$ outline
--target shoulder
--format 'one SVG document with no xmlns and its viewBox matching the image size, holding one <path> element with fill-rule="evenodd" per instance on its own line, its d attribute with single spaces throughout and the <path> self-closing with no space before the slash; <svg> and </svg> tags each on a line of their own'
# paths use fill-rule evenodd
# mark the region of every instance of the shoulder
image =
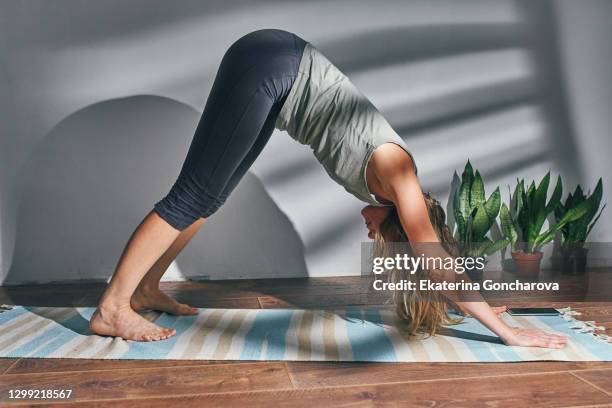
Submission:
<svg viewBox="0 0 612 408">
<path fill-rule="evenodd" d="M 385 143 L 375 149 L 371 157 L 369 165 L 375 173 L 381 180 L 391 178 L 411 176 L 416 176 L 414 161 L 410 154 L 400 146 L 394 143 Z"/>
</svg>

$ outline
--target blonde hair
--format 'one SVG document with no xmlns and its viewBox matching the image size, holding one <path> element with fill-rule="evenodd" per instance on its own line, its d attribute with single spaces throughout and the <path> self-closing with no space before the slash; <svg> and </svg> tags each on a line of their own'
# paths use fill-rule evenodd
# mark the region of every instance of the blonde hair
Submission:
<svg viewBox="0 0 612 408">
<path fill-rule="evenodd" d="M 397 316 L 403 323 L 403 329 L 410 335 L 422 333 L 429 335 L 435 335 L 443 325 L 459 323 L 462 319 L 449 316 L 448 311 L 448 304 L 446 300 L 439 292 L 425 291 L 420 291 L 417 284 L 417 290 L 393 291 L 393 300 Z M 403 229 L 396 209 L 392 208 L 388 216 L 381 224 L 375 237 L 374 252 L 374 257 L 394 257 L 399 248 L 390 243 L 396 243 L 409 242 Z M 458 246 L 446 223 L 446 215 L 439 202 L 428 193 L 424 193 L 424 198 L 432 225 L 444 249 L 452 256 L 458 256 Z M 422 278 L 425 272 L 421 270 L 415 275 L 410 275 L 409 270 L 390 270 L 389 280 L 395 283 L 416 278 Z M 406 245 L 401 245 L 402 249 L 406 250 Z"/>
</svg>

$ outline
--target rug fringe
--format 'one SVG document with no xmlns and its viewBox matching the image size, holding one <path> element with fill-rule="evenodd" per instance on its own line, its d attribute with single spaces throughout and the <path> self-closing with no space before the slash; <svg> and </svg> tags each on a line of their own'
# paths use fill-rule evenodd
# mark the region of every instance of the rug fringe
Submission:
<svg viewBox="0 0 612 408">
<path fill-rule="evenodd" d="M 590 334 L 597 339 L 602 341 L 608 344 L 612 344 L 612 337 L 604 333 L 598 333 L 598 331 L 604 331 L 606 328 L 602 326 L 598 326 L 595 321 L 583 321 L 576 318 L 575 316 L 581 316 L 582 313 L 574 310 L 568 306 L 569 307 L 557 309 L 560 313 L 560 317 L 569 323 L 573 323 L 569 328 L 576 330 L 580 333 Z"/>
</svg>

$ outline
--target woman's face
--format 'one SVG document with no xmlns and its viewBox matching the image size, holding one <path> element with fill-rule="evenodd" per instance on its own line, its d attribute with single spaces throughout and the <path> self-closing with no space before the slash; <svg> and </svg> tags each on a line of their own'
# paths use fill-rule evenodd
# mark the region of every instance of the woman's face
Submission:
<svg viewBox="0 0 612 408">
<path fill-rule="evenodd" d="M 389 207 L 377 207 L 369 205 L 362 209 L 361 213 L 365 221 L 366 226 L 368 230 L 368 236 L 370 239 L 374 239 L 375 234 L 379 232 L 381 223 L 385 220 L 389 213 L 390 209 Z"/>
</svg>

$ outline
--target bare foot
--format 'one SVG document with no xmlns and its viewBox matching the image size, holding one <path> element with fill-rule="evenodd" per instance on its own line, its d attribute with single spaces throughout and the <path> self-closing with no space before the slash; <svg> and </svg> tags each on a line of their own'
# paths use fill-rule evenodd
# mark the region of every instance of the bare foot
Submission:
<svg viewBox="0 0 612 408">
<path fill-rule="evenodd" d="M 158 289 L 146 290 L 139 287 L 133 294 L 130 302 L 133 309 L 139 311 L 149 309 L 160 311 L 176 315 L 194 315 L 198 313 L 198 309 L 178 302 Z"/>
<path fill-rule="evenodd" d="M 91 331 L 97 334 L 107 336 L 120 337 L 126 340 L 143 341 L 152 341 L 163 340 L 176 335 L 176 330 L 161 327 L 145 319 L 128 306 L 116 307 L 115 308 L 105 307 L 101 305 L 95 312 L 90 321 L 90 327 Z"/>
</svg>

